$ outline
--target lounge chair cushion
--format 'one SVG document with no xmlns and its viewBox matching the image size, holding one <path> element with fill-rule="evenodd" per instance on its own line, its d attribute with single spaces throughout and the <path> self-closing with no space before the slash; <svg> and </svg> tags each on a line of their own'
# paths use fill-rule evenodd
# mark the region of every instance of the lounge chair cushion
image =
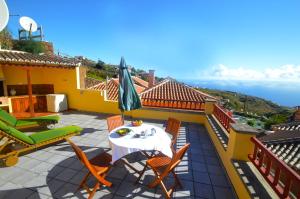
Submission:
<svg viewBox="0 0 300 199">
<path fill-rule="evenodd" d="M 17 122 L 17 119 L 8 113 L 4 110 L 0 108 L 0 119 L 4 121 L 10 125 L 13 126 L 15 126 Z"/>
<path fill-rule="evenodd" d="M 6 124 L 1 121 L 0 122 L 0 129 L 10 135 L 28 144 L 34 144 L 34 142 L 30 137 L 18 130 L 12 127 L 7 126 Z"/>
<path fill-rule="evenodd" d="M 36 125 L 42 123 L 57 123 L 59 121 L 60 117 L 58 115 L 54 115 L 52 116 L 47 116 L 37 117 L 25 119 L 17 120 L 16 124 L 14 125 L 17 127 L 27 126 Z"/>
<path fill-rule="evenodd" d="M 33 125 L 37 125 L 41 123 L 57 123 L 60 119 L 61 118 L 57 115 L 55 115 L 36 117 L 30 118 L 17 120 L 15 117 L 8 113 L 4 110 L 0 108 L 0 120 L 4 121 L 5 122 L 11 126 L 16 127 L 29 126 Z"/>
<path fill-rule="evenodd" d="M 34 122 L 32 121 L 41 122 L 53 122 L 57 123 L 60 119 L 59 115 L 51 115 L 47 116 L 35 117 L 26 119 L 18 120 L 19 121 L 23 121 Z"/>
<path fill-rule="evenodd" d="M 22 120 L 18 120 L 15 126 L 15 127 L 30 126 L 36 125 L 39 123 L 36 121 L 32 121 Z"/>
<path fill-rule="evenodd" d="M 33 134 L 29 136 L 34 142 L 36 144 L 43 142 L 60 137 L 62 137 L 75 132 L 79 132 L 83 129 L 77 126 L 67 126 L 65 127 L 54 129 L 49 130 Z"/>
</svg>

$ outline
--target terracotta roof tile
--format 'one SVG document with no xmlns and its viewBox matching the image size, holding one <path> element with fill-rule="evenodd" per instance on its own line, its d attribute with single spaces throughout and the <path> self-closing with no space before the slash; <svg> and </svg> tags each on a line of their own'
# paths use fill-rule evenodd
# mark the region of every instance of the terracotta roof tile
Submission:
<svg viewBox="0 0 300 199">
<path fill-rule="evenodd" d="M 141 93 L 142 102 L 144 106 L 149 106 L 169 108 L 191 109 L 196 110 L 202 110 L 204 107 L 205 98 L 209 98 L 216 99 L 211 96 L 197 90 L 187 85 L 178 82 L 172 79 L 166 79 L 166 80 L 147 90 Z"/>
<path fill-rule="evenodd" d="M 107 87 L 107 99 L 110 100 L 117 101 L 118 99 L 118 90 L 119 82 L 117 78 L 112 79 L 108 80 Z M 87 89 L 97 90 L 101 91 L 106 89 L 106 83 L 104 82 L 102 82 L 89 88 Z M 145 88 L 140 86 L 136 84 L 134 85 L 137 92 L 138 93 L 140 93 L 145 90 Z"/>
<path fill-rule="evenodd" d="M 147 81 L 145 81 L 142 79 L 138 77 L 134 76 L 132 76 L 132 78 L 135 83 L 136 84 L 142 87 L 147 88 L 148 88 L 148 84 L 149 85 Z"/>
<path fill-rule="evenodd" d="M 68 67 L 72 68 L 80 65 L 80 62 L 76 61 L 73 59 L 60 57 L 55 55 L 45 55 L 33 54 L 19 51 L 1 50 L 0 51 L 0 63 L 9 64 L 14 64 L 30 66 L 37 66 L 41 67 L 44 66 L 49 67 L 47 66 L 58 67 Z"/>
<path fill-rule="evenodd" d="M 284 131 L 291 130 L 289 131 L 293 130 L 297 130 L 300 131 L 300 122 L 292 122 L 283 124 L 272 125 L 272 129 L 275 131 L 280 130 L 286 130 Z"/>
</svg>

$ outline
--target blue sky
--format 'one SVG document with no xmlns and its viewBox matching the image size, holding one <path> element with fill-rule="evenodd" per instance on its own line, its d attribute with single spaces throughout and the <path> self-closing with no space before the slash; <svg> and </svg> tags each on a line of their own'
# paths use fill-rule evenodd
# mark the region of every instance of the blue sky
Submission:
<svg viewBox="0 0 300 199">
<path fill-rule="evenodd" d="M 191 0 L 167 0 L 163 1 L 155 0 L 148 1 L 134 0 L 97 0 L 83 1 L 75 0 L 71 1 L 45 0 L 36 1 L 30 0 L 6 0 L 11 14 L 17 14 L 34 18 L 44 29 L 46 40 L 53 42 L 55 49 L 70 55 L 82 55 L 96 60 L 99 58 L 108 63 L 118 64 L 121 56 L 124 56 L 128 64 L 147 70 L 155 69 L 158 76 L 170 76 L 180 79 L 238 79 L 257 80 L 300 81 L 300 19 L 300 1 L 278 1 L 274 0 L 258 1 L 227 0 L 221 1 L 211 0 L 207 1 Z M 17 36 L 18 17 L 11 17 L 9 23 L 10 30 Z"/>
</svg>

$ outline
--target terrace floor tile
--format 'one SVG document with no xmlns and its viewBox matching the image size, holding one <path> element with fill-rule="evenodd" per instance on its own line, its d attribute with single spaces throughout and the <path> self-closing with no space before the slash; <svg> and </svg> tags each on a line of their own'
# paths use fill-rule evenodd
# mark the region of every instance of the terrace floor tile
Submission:
<svg viewBox="0 0 300 199">
<path fill-rule="evenodd" d="M 88 171 L 77 158 L 69 144 L 65 142 L 50 146 L 25 155 L 21 157 L 19 162 L 16 166 L 4 168 L 0 166 L 0 198 L 26 198 L 33 199 L 37 198 L 41 199 L 56 198 L 87 198 L 88 195 L 84 189 L 77 191 L 78 186 L 84 176 Z M 182 161 L 175 170 L 183 186 L 182 188 L 177 187 L 173 194 L 173 198 L 234 198 L 236 197 L 231 186 L 226 177 L 226 173 L 219 160 L 218 155 L 205 128 L 201 125 L 197 124 L 183 122 L 180 131 L 177 144 L 177 149 L 187 143 L 191 143 L 191 147 L 187 152 Z M 112 199 L 110 198 L 135 198 L 140 199 L 161 198 L 165 197 L 159 185 L 153 189 L 148 188 L 147 185 L 154 180 L 154 174 L 152 170 L 148 169 L 137 185 L 135 182 L 139 175 L 125 165 L 122 161 L 117 161 L 109 173 L 107 179 L 113 183 L 112 187 L 102 187 L 95 194 L 94 198 Z M 73 142 L 79 146 L 87 155 L 90 158 L 104 151 L 111 153 L 108 137 L 106 122 L 107 115 L 103 114 L 74 111 L 61 113 L 61 122 L 55 126 L 78 125 L 84 129 L 81 135 L 75 136 L 71 138 Z M 147 158 L 138 152 L 124 157 L 130 164 L 139 170 L 143 169 Z M 159 127 L 164 128 L 165 121 L 153 120 L 144 120 L 144 122 L 153 124 Z M 175 181 L 171 174 L 165 181 L 166 185 L 169 186 Z M 90 187 L 94 186 L 96 182 L 95 178 L 90 177 L 87 182 Z M 124 123 L 131 123 L 128 120 Z"/>
</svg>

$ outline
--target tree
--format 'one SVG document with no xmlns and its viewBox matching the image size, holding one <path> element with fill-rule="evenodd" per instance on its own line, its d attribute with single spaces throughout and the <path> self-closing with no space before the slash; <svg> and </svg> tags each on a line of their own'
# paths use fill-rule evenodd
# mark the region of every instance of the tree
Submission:
<svg viewBox="0 0 300 199">
<path fill-rule="evenodd" d="M 103 60 L 98 59 L 98 61 L 96 65 L 94 66 L 98 69 L 103 69 L 105 65 L 105 62 L 101 61 Z"/>
<path fill-rule="evenodd" d="M 270 129 L 272 125 L 274 125 L 282 123 L 286 123 L 288 121 L 288 117 L 284 115 L 276 114 L 272 116 L 267 120 L 266 119 L 265 125 L 265 129 Z"/>
<path fill-rule="evenodd" d="M 13 45 L 12 36 L 10 32 L 9 32 L 7 28 L 6 28 L 0 32 L 0 44 L 2 49 L 8 49 L 8 50 L 12 49 Z"/>
<path fill-rule="evenodd" d="M 44 45 L 40 42 L 31 40 L 15 40 L 13 43 L 13 49 L 16 50 L 23 51 L 35 54 L 44 53 L 45 51 Z"/>
<path fill-rule="evenodd" d="M 255 125 L 255 121 L 253 120 L 248 120 L 247 123 L 248 125 L 253 127 Z"/>
</svg>

